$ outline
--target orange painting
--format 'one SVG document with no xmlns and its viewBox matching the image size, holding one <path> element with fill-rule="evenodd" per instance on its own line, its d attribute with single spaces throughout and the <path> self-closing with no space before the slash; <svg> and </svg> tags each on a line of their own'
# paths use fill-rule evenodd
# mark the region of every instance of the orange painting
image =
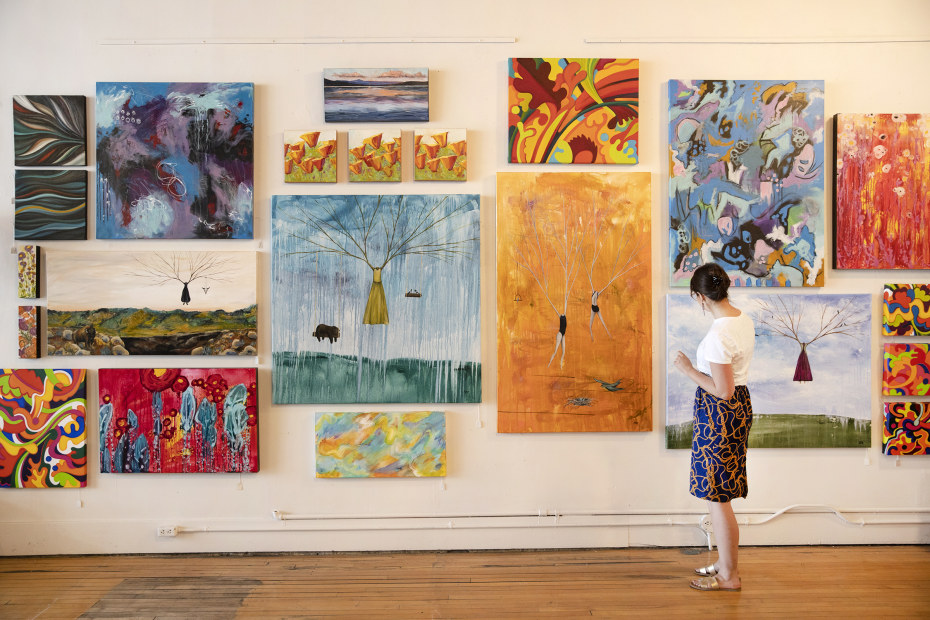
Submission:
<svg viewBox="0 0 930 620">
<path fill-rule="evenodd" d="M 652 427 L 651 367 L 652 363 L 650 212 L 650 173 L 497 173 L 498 301 L 498 432 L 569 432 L 650 431 Z"/>
</svg>

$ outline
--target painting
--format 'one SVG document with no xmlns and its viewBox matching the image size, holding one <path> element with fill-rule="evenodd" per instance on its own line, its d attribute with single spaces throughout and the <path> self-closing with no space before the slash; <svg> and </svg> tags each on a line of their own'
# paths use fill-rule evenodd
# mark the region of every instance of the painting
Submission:
<svg viewBox="0 0 930 620">
<path fill-rule="evenodd" d="M 87 448 L 85 424 L 86 414 L 85 369 L 2 369 L 0 373 L 0 420 L 3 431 L 0 435 L 0 488 L 74 488 L 86 486 L 87 472 Z"/>
<path fill-rule="evenodd" d="M 885 284 L 883 291 L 883 335 L 890 336 L 930 336 L 930 284 Z"/>
<path fill-rule="evenodd" d="M 755 325 L 755 348 L 747 386 L 751 394 L 753 421 L 748 445 L 753 448 L 826 448 L 867 447 L 871 445 L 871 378 L 870 355 L 871 295 L 765 294 L 731 290 L 730 301 L 752 319 Z M 666 443 L 668 448 L 691 449 L 693 406 L 696 385 L 672 367 L 676 351 L 683 351 L 694 363 L 697 347 L 715 319 L 701 311 L 700 304 L 685 294 L 667 296 L 667 361 L 668 365 Z"/>
<path fill-rule="evenodd" d="M 350 182 L 401 182 L 401 170 L 402 166 L 401 151 L 401 131 L 397 129 L 381 131 L 376 133 L 372 130 L 353 130 L 349 132 L 348 154 L 349 170 L 348 178 Z"/>
<path fill-rule="evenodd" d="M 429 68 L 371 68 L 367 69 L 323 69 L 324 116 L 327 123 L 342 122 L 429 122 Z"/>
<path fill-rule="evenodd" d="M 272 358 L 273 402 L 281 404 L 300 403 L 440 403 L 481 402 L 480 285 L 480 199 L 478 195 L 386 195 L 272 196 Z"/>
<path fill-rule="evenodd" d="M 335 130 L 327 131 L 284 131 L 284 181 L 290 183 L 312 183 L 327 182 L 334 183 L 337 179 L 337 135 Z"/>
<path fill-rule="evenodd" d="M 602 431 L 649 431 L 652 427 L 652 338 L 651 315 L 650 173 L 497 173 L 497 254 L 498 432 L 510 433 Z"/>
<path fill-rule="evenodd" d="M 835 153 L 834 228 L 834 267 L 839 269 L 930 269 L 930 245 L 926 232 L 930 227 L 930 114 L 843 114 L 834 116 Z"/>
<path fill-rule="evenodd" d="M 345 412 L 329 413 L 317 412 L 316 417 L 316 478 L 440 477 L 446 475 L 446 446 L 445 413 L 440 411 L 418 411 L 414 412 L 369 412 L 365 413 Z"/>
<path fill-rule="evenodd" d="M 22 359 L 36 359 L 40 357 L 39 314 L 39 307 L 32 305 L 28 306 L 18 306 L 18 357 Z"/>
<path fill-rule="evenodd" d="M 509 63 L 508 118 L 509 163 L 588 164 L 637 164 L 638 157 L 639 60 L 606 58 L 510 58 Z"/>
<path fill-rule="evenodd" d="M 909 344 L 897 343 L 885 343 L 884 349 L 882 394 L 888 396 L 925 396 L 930 395 L 930 344 L 916 343 Z"/>
<path fill-rule="evenodd" d="M 82 166 L 86 164 L 86 98 L 81 95 L 69 96 L 13 96 L 13 135 L 15 155 L 14 165 L 27 167 L 36 166 Z"/>
<path fill-rule="evenodd" d="M 467 181 L 467 152 L 466 129 L 450 129 L 446 130 L 419 129 L 414 131 L 414 181 Z"/>
<path fill-rule="evenodd" d="M 15 194 L 14 235 L 16 240 L 86 240 L 87 184 L 87 173 L 82 170 L 15 170 Z"/>
<path fill-rule="evenodd" d="M 918 402 L 885 402 L 884 407 L 885 417 L 883 431 L 883 454 L 890 455 L 921 455 L 930 454 L 930 404 Z"/>
<path fill-rule="evenodd" d="M 254 136 L 253 83 L 170 83 L 98 82 L 96 94 L 96 234 L 98 239 L 249 239 L 253 238 Z"/>
<path fill-rule="evenodd" d="M 39 266 L 39 247 L 35 245 L 22 245 L 17 248 L 18 284 L 18 297 L 30 299 L 38 298 Z"/>
<path fill-rule="evenodd" d="M 259 468 L 257 370 L 253 368 L 191 369 L 120 369 L 99 370 L 100 473 L 202 473 L 257 472 Z"/>
<path fill-rule="evenodd" d="M 47 347 L 50 355 L 225 355 L 255 356 L 257 347 L 256 254 L 248 251 L 141 251 L 137 252 L 77 251 L 50 251 L 46 251 L 48 298 L 47 323 Z"/>
<path fill-rule="evenodd" d="M 717 262 L 730 274 L 732 285 L 752 287 L 823 287 L 825 246 L 824 201 L 824 82 L 815 80 L 795 81 L 670 80 L 669 85 L 669 255 L 672 286 L 688 287 L 693 270 L 704 263 Z"/>
</svg>

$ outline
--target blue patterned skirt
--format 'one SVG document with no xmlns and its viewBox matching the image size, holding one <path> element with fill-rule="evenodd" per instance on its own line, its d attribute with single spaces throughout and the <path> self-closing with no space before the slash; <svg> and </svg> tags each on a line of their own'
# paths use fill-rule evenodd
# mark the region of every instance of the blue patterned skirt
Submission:
<svg viewBox="0 0 930 620">
<path fill-rule="evenodd" d="M 695 396 L 690 481 L 690 493 L 696 497 L 716 502 L 727 502 L 733 499 L 747 497 L 748 485 L 746 473 L 746 457 L 748 437 L 752 422 L 752 409 L 748 387 L 741 385 L 736 387 L 733 397 L 728 400 L 719 399 L 698 386 Z"/>
</svg>

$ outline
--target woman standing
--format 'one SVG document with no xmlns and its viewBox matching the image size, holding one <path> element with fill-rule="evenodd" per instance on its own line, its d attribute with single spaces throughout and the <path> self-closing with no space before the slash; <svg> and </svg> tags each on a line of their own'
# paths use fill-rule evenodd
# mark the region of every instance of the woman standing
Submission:
<svg viewBox="0 0 930 620">
<path fill-rule="evenodd" d="M 691 587 L 701 590 L 739 590 L 741 586 L 738 564 L 739 529 L 730 501 L 747 496 L 746 457 L 748 436 L 752 421 L 752 408 L 747 387 L 748 371 L 754 348 L 754 325 L 748 315 L 731 304 L 727 292 L 730 282 L 727 273 L 718 264 L 710 263 L 697 268 L 691 279 L 691 294 L 715 320 L 696 351 L 696 368 L 682 351 L 678 351 L 674 361 L 675 367 L 698 385 L 695 396 L 690 482 L 690 494 L 708 500 L 713 530 L 717 540 L 718 560 L 712 565 L 695 570 L 700 578 L 692 580 Z"/>
</svg>

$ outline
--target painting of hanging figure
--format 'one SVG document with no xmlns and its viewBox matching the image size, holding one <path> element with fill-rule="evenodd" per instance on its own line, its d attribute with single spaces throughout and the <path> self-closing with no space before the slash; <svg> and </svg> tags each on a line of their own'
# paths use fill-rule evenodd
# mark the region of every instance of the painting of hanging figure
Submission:
<svg viewBox="0 0 930 620">
<path fill-rule="evenodd" d="M 480 201 L 478 195 L 348 195 L 306 196 L 274 196 L 272 200 L 272 299 L 273 399 L 275 403 L 412 403 L 481 402 L 479 248 Z"/>
</svg>

